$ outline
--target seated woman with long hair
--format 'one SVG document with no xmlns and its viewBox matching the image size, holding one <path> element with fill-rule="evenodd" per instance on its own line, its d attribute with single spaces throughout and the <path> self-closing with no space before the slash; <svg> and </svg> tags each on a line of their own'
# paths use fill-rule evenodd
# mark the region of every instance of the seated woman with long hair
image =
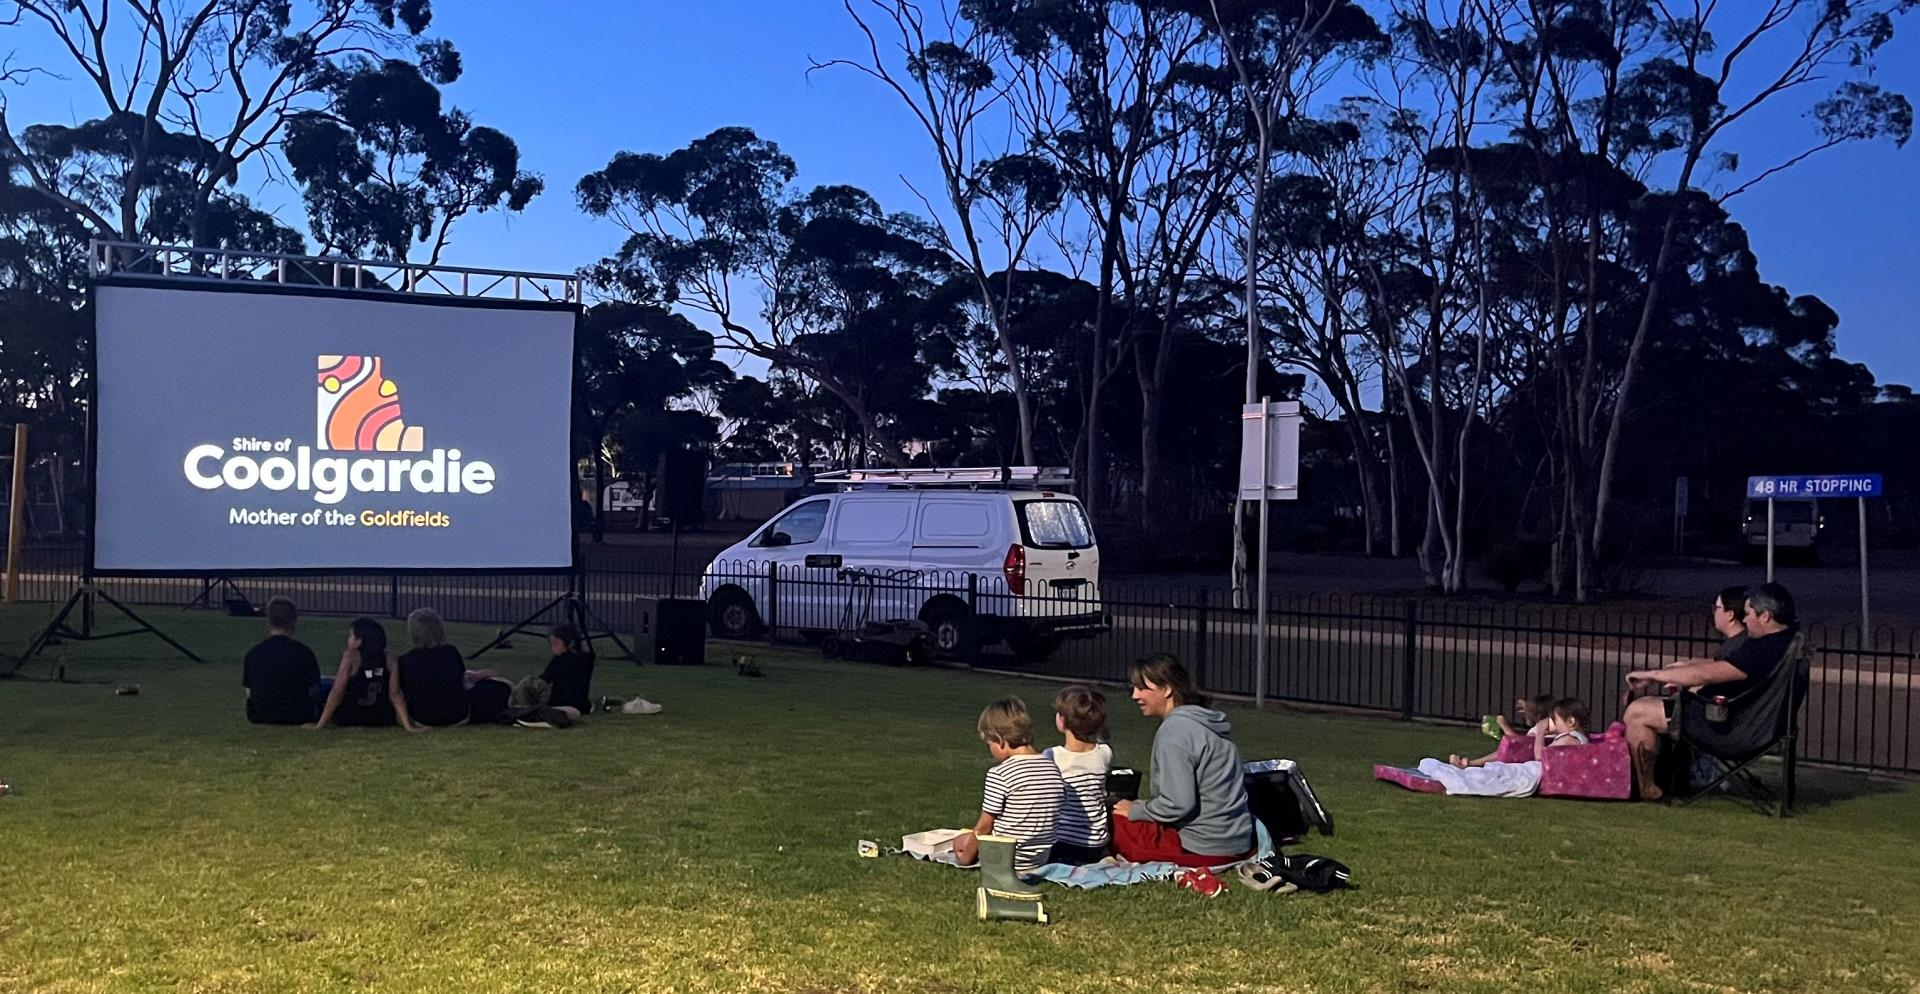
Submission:
<svg viewBox="0 0 1920 994">
<path fill-rule="evenodd" d="M 384 627 L 374 619 L 362 617 L 352 621 L 335 677 L 329 690 L 319 718 L 313 727 L 317 729 L 331 726 L 383 726 L 398 723 L 409 730 L 421 730 L 409 714 L 403 689 L 399 685 L 398 672 L 387 652 L 387 637 Z"/>
<path fill-rule="evenodd" d="M 1244 764 L 1225 714 L 1209 707 L 1210 699 L 1196 688 L 1182 663 L 1169 653 L 1155 653 L 1129 666 L 1128 676 L 1133 699 L 1144 716 L 1162 720 L 1152 745 L 1150 775 L 1154 796 L 1137 801 L 1118 801 L 1112 812 L 1112 846 L 1119 855 L 1134 862 L 1170 861 L 1183 866 L 1215 866 L 1250 856 L 1257 842 L 1246 791 Z"/>
</svg>

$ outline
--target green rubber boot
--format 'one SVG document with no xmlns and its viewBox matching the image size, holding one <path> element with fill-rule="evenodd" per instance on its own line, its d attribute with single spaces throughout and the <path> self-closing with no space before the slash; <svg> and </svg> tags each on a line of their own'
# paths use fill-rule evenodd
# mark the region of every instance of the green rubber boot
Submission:
<svg viewBox="0 0 1920 994">
<path fill-rule="evenodd" d="M 1017 841 L 1013 837 L 993 835 L 978 836 L 981 884 L 977 892 L 977 917 L 981 920 L 1000 919 L 1048 923 L 1049 919 L 1043 905 L 1041 893 L 1022 881 L 1014 867 Z"/>
</svg>

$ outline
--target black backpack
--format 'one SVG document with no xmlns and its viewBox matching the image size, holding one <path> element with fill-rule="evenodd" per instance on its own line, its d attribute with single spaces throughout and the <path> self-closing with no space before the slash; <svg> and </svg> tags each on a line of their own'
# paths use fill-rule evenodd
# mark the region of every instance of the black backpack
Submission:
<svg viewBox="0 0 1920 994">
<path fill-rule="evenodd" d="M 1351 872 L 1345 865 L 1328 857 L 1304 853 L 1289 854 L 1276 853 L 1263 863 L 1276 875 L 1301 889 L 1323 894 L 1342 887 L 1350 886 Z"/>
</svg>

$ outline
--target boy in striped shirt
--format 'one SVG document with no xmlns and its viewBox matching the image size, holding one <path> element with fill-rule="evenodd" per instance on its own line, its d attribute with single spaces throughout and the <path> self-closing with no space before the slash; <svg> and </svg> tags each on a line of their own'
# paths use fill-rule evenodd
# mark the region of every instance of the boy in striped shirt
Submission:
<svg viewBox="0 0 1920 994">
<path fill-rule="evenodd" d="M 1057 812 L 1068 788 L 1055 762 L 1034 748 L 1030 716 L 1024 702 L 1015 697 L 996 700 L 983 711 L 977 724 L 978 732 L 997 764 L 989 771 L 985 783 L 980 817 L 974 829 L 956 838 L 953 850 L 961 866 L 978 862 L 978 835 L 998 835 L 1016 838 L 1015 870 L 1026 873 L 1047 862 L 1054 841 Z"/>
</svg>

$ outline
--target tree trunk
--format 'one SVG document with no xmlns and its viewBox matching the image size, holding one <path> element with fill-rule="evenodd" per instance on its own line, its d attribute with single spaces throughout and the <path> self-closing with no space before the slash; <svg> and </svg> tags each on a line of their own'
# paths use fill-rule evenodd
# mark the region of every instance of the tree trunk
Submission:
<svg viewBox="0 0 1920 994">
<path fill-rule="evenodd" d="M 1661 285 L 1671 264 L 1672 248 L 1683 200 L 1704 147 L 1697 143 L 1690 147 L 1674 189 L 1675 201 L 1665 223 L 1638 323 L 1630 346 L 1609 420 L 1592 507 L 1591 564 L 1597 564 L 1606 536 L 1607 513 L 1611 503 L 1618 446 L 1647 339 L 1659 305 Z"/>
<path fill-rule="evenodd" d="M 1102 436 L 1100 411 L 1105 385 L 1110 369 L 1107 333 L 1113 310 L 1114 285 L 1121 232 L 1120 204 L 1117 198 L 1109 210 L 1103 241 L 1099 289 L 1092 326 L 1086 413 L 1083 424 L 1085 475 L 1082 503 L 1088 514 L 1097 523 L 1106 505 L 1105 480 L 1105 444 Z"/>
<path fill-rule="evenodd" d="M 976 249 L 973 255 L 975 272 L 983 303 L 995 325 L 1001 348 L 1007 363 L 1009 388 L 1015 399 L 1018 423 L 1018 446 L 1022 463 L 1026 465 L 1037 465 L 1032 398 L 1031 391 L 1012 335 L 1009 317 L 995 304 Z M 1012 281 L 1012 262 L 1009 262 L 1007 302 L 1011 303 Z M 970 244 L 973 237 L 970 221 L 962 217 Z"/>
<path fill-rule="evenodd" d="M 1437 489 L 1430 485 L 1427 492 L 1425 525 L 1417 556 L 1424 585 L 1431 589 L 1442 589 L 1443 585 L 1435 559 L 1440 544 L 1439 527 L 1441 513 Z"/>
<path fill-rule="evenodd" d="M 1474 413 L 1466 410 L 1461 417 L 1463 426 L 1456 444 L 1456 468 L 1455 472 L 1451 547 L 1448 556 L 1447 593 L 1459 593 L 1464 589 L 1465 571 L 1467 556 L 1465 537 L 1465 506 L 1467 502 L 1467 468 L 1468 436 Z"/>
<path fill-rule="evenodd" d="M 606 482 L 605 475 L 606 467 L 600 442 L 597 438 L 591 452 L 594 469 L 595 482 L 592 503 L 592 539 L 595 544 L 604 543 L 604 513 Z"/>
<path fill-rule="evenodd" d="M 1086 470 L 1085 492 L 1082 503 L 1091 517 L 1098 521 L 1100 513 L 1107 505 L 1105 490 L 1105 446 L 1102 436 L 1100 409 L 1103 391 L 1100 382 L 1096 381 L 1089 392 L 1089 401 L 1085 424 L 1086 440 L 1085 456 Z"/>
<path fill-rule="evenodd" d="M 1401 501 L 1402 487 L 1396 450 L 1397 446 L 1393 442 L 1390 430 L 1388 440 L 1389 452 L 1387 465 L 1388 483 L 1388 536 L 1390 557 L 1397 559 L 1404 555 L 1403 543 Z"/>
<path fill-rule="evenodd" d="M 1157 515 L 1164 521 L 1167 497 L 1164 479 L 1164 466 L 1161 456 L 1161 442 L 1163 431 L 1164 391 L 1142 379 L 1141 389 L 1142 413 L 1141 436 L 1141 482 L 1138 512 L 1142 527 L 1150 529 Z"/>
<path fill-rule="evenodd" d="M 1022 464 L 1038 466 L 1034 436 L 1034 421 L 1031 393 L 1023 374 L 1017 371 L 1017 365 L 1010 357 L 1010 382 L 1016 405 L 1018 424 L 1018 445 Z"/>
<path fill-rule="evenodd" d="M 1390 413 L 1390 406 L 1386 390 L 1386 377 L 1383 369 L 1382 379 L 1383 383 L 1382 415 L 1386 437 L 1387 455 L 1389 534 L 1390 555 L 1396 559 L 1404 556 L 1401 506 L 1402 484 L 1399 471 L 1400 467 L 1397 451 L 1396 434 Z"/>
<path fill-rule="evenodd" d="M 1376 539 L 1380 521 L 1379 497 L 1375 477 L 1375 452 L 1363 424 L 1350 412 L 1346 418 L 1353 448 L 1355 467 L 1362 498 L 1363 540 L 1363 553 L 1370 557 L 1376 553 Z"/>
<path fill-rule="evenodd" d="M 1549 548 L 1548 584 L 1550 594 L 1556 598 L 1562 596 L 1565 588 L 1565 573 L 1567 544 L 1570 533 L 1568 525 L 1568 506 L 1572 498 L 1571 489 L 1564 484 L 1562 468 L 1556 466 L 1553 471 L 1553 484 L 1558 497 L 1553 512 L 1553 536 Z"/>
</svg>

